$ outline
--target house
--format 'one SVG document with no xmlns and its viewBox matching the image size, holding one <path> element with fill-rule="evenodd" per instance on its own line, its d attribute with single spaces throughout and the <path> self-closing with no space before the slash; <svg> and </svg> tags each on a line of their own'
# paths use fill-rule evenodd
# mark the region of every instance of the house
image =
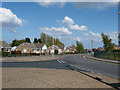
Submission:
<svg viewBox="0 0 120 90">
<path fill-rule="evenodd" d="M 104 51 L 104 48 L 100 47 L 96 50 L 100 51 Z"/>
<path fill-rule="evenodd" d="M 75 53 L 76 49 L 76 46 L 74 45 L 66 47 L 65 48 L 65 52 L 68 53 Z"/>
<path fill-rule="evenodd" d="M 120 50 L 120 47 L 114 43 L 113 44 L 113 50 Z"/>
<path fill-rule="evenodd" d="M 19 45 L 16 49 L 16 51 L 21 51 L 21 53 L 46 53 L 47 51 L 47 46 L 45 44 L 37 43 L 23 43 Z"/>
<path fill-rule="evenodd" d="M 66 46 L 62 45 L 53 45 L 49 47 L 49 54 L 53 53 L 58 54 L 63 54 L 64 52 L 64 47 Z M 53 51 L 53 49 L 54 49 L 54 50 Z"/>
<path fill-rule="evenodd" d="M 0 51 L 7 52 L 11 52 L 11 46 L 5 41 L 0 41 Z"/>
<path fill-rule="evenodd" d="M 65 48 L 65 53 L 71 53 L 72 51 L 72 49 L 68 46 L 66 47 Z"/>
<path fill-rule="evenodd" d="M 47 53 L 48 51 L 46 44 L 42 43 L 41 44 L 39 43 L 34 43 L 34 44 L 37 48 L 39 51 L 39 53 Z"/>
<path fill-rule="evenodd" d="M 11 51 L 16 51 L 17 46 L 15 46 L 11 48 Z"/>
<path fill-rule="evenodd" d="M 76 46 L 74 44 L 69 48 L 71 48 L 73 53 L 76 51 Z"/>
</svg>

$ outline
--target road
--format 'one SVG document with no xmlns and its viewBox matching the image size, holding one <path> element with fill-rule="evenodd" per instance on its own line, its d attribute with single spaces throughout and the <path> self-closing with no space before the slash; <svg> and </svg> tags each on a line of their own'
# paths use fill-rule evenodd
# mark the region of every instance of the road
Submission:
<svg viewBox="0 0 120 90">
<path fill-rule="evenodd" d="M 79 69 L 93 73 L 100 74 L 111 77 L 119 79 L 117 78 L 119 78 L 118 75 L 118 64 L 111 63 L 98 61 L 86 58 L 84 55 L 69 55 L 71 56 L 67 56 L 61 59 L 62 61 L 76 68 L 80 68 Z"/>
<path fill-rule="evenodd" d="M 87 58 L 83 55 L 67 55 L 69 56 L 64 56 L 64 57 L 58 60 L 44 61 L 29 61 L 13 62 L 4 62 L 2 63 L 2 67 L 25 67 L 40 68 L 44 68 L 59 69 L 70 70 L 72 67 L 74 70 L 78 70 L 78 69 L 82 71 L 89 72 L 97 74 L 101 74 L 107 76 L 113 77 L 114 78 L 118 78 L 118 65 L 116 64 L 103 62 L 92 60 Z"/>
</svg>

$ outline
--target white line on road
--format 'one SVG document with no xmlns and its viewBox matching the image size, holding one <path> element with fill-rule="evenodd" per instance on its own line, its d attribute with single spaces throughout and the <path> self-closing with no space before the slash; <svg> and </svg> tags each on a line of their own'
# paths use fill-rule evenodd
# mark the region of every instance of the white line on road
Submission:
<svg viewBox="0 0 120 90">
<path fill-rule="evenodd" d="M 61 60 L 59 60 L 63 63 L 67 63 L 65 61 Z"/>
<path fill-rule="evenodd" d="M 60 60 L 56 60 L 60 63 L 61 63 Z"/>
</svg>

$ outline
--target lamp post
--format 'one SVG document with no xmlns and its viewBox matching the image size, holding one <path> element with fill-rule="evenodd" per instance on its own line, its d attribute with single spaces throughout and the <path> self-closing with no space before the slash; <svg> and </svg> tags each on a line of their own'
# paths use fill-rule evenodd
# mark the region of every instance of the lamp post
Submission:
<svg viewBox="0 0 120 90">
<path fill-rule="evenodd" d="M 120 25 L 119 27 L 120 21 L 119 22 L 120 17 L 119 14 L 120 16 L 120 10 L 118 13 L 118 44 L 120 47 Z"/>
<path fill-rule="evenodd" d="M 53 37 L 53 42 L 52 49 L 53 53 L 52 51 L 52 57 L 54 57 L 54 39 Z"/>
</svg>

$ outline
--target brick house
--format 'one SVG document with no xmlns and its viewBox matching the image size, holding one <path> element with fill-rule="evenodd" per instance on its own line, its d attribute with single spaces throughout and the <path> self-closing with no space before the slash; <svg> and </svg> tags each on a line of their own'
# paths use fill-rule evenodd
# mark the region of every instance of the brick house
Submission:
<svg viewBox="0 0 120 90">
<path fill-rule="evenodd" d="M 45 44 L 37 43 L 23 43 L 19 45 L 16 49 L 16 51 L 21 51 L 21 53 L 46 53 L 47 51 L 47 46 Z"/>
</svg>

